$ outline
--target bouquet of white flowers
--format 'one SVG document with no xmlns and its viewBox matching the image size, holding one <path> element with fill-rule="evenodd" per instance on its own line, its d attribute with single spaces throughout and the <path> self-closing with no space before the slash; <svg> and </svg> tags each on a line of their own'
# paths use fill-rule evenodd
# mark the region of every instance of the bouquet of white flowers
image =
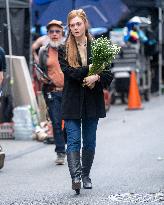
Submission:
<svg viewBox="0 0 164 205">
<path fill-rule="evenodd" d="M 112 44 L 111 40 L 106 37 L 101 37 L 92 41 L 91 46 L 92 64 L 91 68 L 89 70 L 88 76 L 96 74 L 100 74 L 102 71 L 106 69 L 106 66 L 110 66 L 112 62 L 115 58 L 118 53 L 119 53 L 120 49 L 121 48 L 117 45 L 116 44 Z"/>
</svg>

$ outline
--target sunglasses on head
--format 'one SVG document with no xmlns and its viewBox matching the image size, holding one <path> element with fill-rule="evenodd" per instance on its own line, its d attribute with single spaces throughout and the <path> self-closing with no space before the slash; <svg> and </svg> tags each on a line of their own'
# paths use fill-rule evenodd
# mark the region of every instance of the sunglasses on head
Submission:
<svg viewBox="0 0 164 205">
<path fill-rule="evenodd" d="M 51 34 L 56 33 L 57 34 L 61 33 L 61 30 L 49 30 L 48 32 Z"/>
</svg>

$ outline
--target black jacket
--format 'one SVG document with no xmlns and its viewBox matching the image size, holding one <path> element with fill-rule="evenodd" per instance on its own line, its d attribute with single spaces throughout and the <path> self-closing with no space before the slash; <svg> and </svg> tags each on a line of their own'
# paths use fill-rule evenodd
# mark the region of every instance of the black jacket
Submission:
<svg viewBox="0 0 164 205">
<path fill-rule="evenodd" d="M 103 71 L 100 75 L 100 82 L 96 82 L 95 88 L 91 89 L 86 86 L 82 86 L 83 79 L 87 76 L 89 70 L 89 66 L 82 66 L 77 68 L 73 68 L 69 66 L 68 62 L 65 59 L 63 50 L 59 50 L 59 59 L 62 70 L 64 74 L 64 88 L 63 92 L 62 109 L 62 113 L 63 119 L 81 119 L 82 117 L 95 118 L 102 118 L 106 116 L 105 105 L 104 101 L 103 88 L 109 86 L 113 78 L 113 74 L 108 70 L 109 71 Z M 92 63 L 90 58 L 91 56 L 91 44 L 88 40 L 87 49 L 87 59 L 88 65 Z M 82 65 L 81 60 L 79 53 L 78 52 L 79 64 Z"/>
<path fill-rule="evenodd" d="M 6 71 L 6 64 L 5 53 L 2 47 L 0 47 L 0 71 Z"/>
</svg>

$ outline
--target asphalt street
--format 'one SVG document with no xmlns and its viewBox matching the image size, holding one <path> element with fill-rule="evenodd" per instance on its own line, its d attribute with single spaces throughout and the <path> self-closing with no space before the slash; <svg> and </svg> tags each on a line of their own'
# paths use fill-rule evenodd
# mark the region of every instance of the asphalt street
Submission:
<svg viewBox="0 0 164 205">
<path fill-rule="evenodd" d="M 164 204 L 164 113 L 164 96 L 161 97 L 152 97 L 150 101 L 142 104 L 144 109 L 133 111 L 126 111 L 126 105 L 115 105 L 111 106 L 106 118 L 100 120 L 97 133 L 97 143 L 95 160 L 92 168 L 91 175 L 93 186 L 93 190 L 87 190 L 81 189 L 81 193 L 78 197 L 71 189 L 71 181 L 68 170 L 67 164 L 59 166 L 55 165 L 55 160 L 54 145 L 46 145 L 41 142 L 31 141 L 0 140 L 6 154 L 5 166 L 0 172 L 0 205 L 47 205 L 51 204 L 68 205 L 114 205 L 118 204 L 122 205 L 145 204 L 151 205 Z"/>
</svg>

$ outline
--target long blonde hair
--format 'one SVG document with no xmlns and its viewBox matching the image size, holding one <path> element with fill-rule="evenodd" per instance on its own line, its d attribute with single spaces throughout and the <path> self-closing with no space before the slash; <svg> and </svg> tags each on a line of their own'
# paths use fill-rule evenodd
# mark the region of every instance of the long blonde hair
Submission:
<svg viewBox="0 0 164 205">
<path fill-rule="evenodd" d="M 72 34 L 69 28 L 70 21 L 77 16 L 81 18 L 85 24 L 86 31 L 85 34 L 87 38 L 87 39 L 91 40 L 92 38 L 92 37 L 88 31 L 89 24 L 88 21 L 86 14 L 83 9 L 76 9 L 78 10 L 73 10 L 69 13 L 67 18 L 68 32 L 68 36 L 66 40 L 66 58 L 70 66 L 75 67 L 75 68 L 79 66 L 80 66 L 78 62 L 78 54 L 77 47 L 76 43 L 75 38 Z"/>
</svg>

